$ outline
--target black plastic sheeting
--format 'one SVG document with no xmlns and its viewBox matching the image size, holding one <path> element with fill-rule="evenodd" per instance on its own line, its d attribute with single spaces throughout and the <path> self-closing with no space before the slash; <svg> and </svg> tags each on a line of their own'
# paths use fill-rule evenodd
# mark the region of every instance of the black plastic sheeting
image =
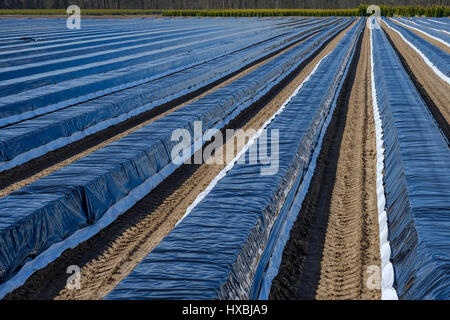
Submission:
<svg viewBox="0 0 450 320">
<path fill-rule="evenodd" d="M 32 68 L 21 69 L 17 67 L 13 70 L 0 73 L 0 79 L 4 80 L 0 85 L 0 96 L 17 93 L 44 85 L 54 83 L 58 83 L 75 78 L 73 74 L 75 71 L 78 78 L 85 76 L 106 72 L 115 69 L 127 67 L 146 62 L 154 62 L 161 58 L 169 62 L 172 69 L 179 63 L 186 64 L 189 60 L 203 58 L 202 52 L 215 51 L 220 55 L 220 50 L 233 47 L 249 37 L 257 37 L 265 33 L 255 28 L 249 28 L 250 24 L 247 27 L 241 26 L 214 29 L 214 26 L 211 31 L 207 29 L 200 35 L 181 37 L 175 41 L 166 40 L 161 43 L 149 43 L 147 48 L 141 52 L 136 48 L 130 52 L 126 51 L 125 52 L 105 53 L 105 59 L 103 60 L 98 57 L 94 56 L 79 60 L 73 59 L 75 61 L 62 64 L 57 63 L 53 68 L 50 64 L 48 70 L 44 67 L 36 66 Z M 267 33 L 279 34 L 280 30 L 269 30 L 274 27 L 269 25 L 260 28 Z M 15 81 L 12 83 L 5 81 L 14 78 L 18 78 L 25 77 L 21 82 Z M 177 61 L 172 61 L 172 57 L 177 57 Z M 232 41 L 235 36 L 236 42 Z M 199 54 L 198 58 L 195 55 Z"/>
<path fill-rule="evenodd" d="M 373 48 L 375 84 L 384 137 L 385 169 L 383 180 L 385 190 L 387 218 L 389 233 L 388 238 L 391 248 L 391 261 L 394 267 L 395 280 L 394 286 L 400 299 L 450 299 L 450 198 L 449 194 L 450 178 L 450 152 L 446 141 L 427 108 L 404 69 L 382 30 L 373 30 Z"/>
<path fill-rule="evenodd" d="M 358 37 L 363 29 L 365 20 L 361 19 L 343 38 L 329 56 L 325 58 L 310 79 L 279 115 L 266 127 L 265 133 L 258 138 L 258 146 L 272 144 L 272 130 L 279 130 L 279 171 L 273 175 L 261 175 L 261 169 L 269 165 L 264 163 L 250 164 L 248 160 L 249 150 L 243 156 L 247 158 L 246 164 L 239 160 L 215 186 L 211 191 L 160 243 L 117 287 L 107 295 L 106 299 L 254 299 L 258 297 L 260 282 L 273 250 L 273 245 L 278 235 L 277 225 L 281 220 L 280 213 L 286 202 L 290 190 L 301 178 L 308 166 L 312 153 L 317 142 L 328 114 L 355 48 Z"/>
<path fill-rule="evenodd" d="M 133 190 L 153 179 L 160 178 L 162 169 L 169 165 L 171 151 L 177 142 L 170 140 L 174 130 L 185 128 L 193 135 L 193 121 L 202 121 L 204 131 L 210 128 L 220 128 L 240 112 L 259 99 L 310 56 L 326 41 L 354 20 L 350 18 L 342 24 L 313 35 L 302 43 L 231 83 L 148 125 L 31 184 L 0 199 L 0 280 L 5 281 L 26 262 L 38 255 L 54 244 L 62 241 L 84 227 L 95 223 L 114 205 L 125 199 L 132 202 L 140 200 L 135 196 L 127 198 Z"/>
<path fill-rule="evenodd" d="M 57 54 L 54 49 L 67 51 L 68 55 L 76 55 L 79 48 L 90 48 L 94 45 L 103 45 L 130 37 L 134 39 L 142 33 L 151 35 L 158 34 L 170 34 L 181 31 L 207 30 L 222 27 L 237 27 L 243 29 L 250 27 L 256 29 L 271 25 L 275 27 L 292 25 L 301 22 L 311 22 L 314 18 L 267 19 L 257 18 L 237 18 L 169 19 L 130 19 L 126 20 L 110 19 L 101 20 L 84 18 L 83 28 L 76 30 L 68 30 L 64 22 L 57 19 L 26 20 L 26 24 L 21 26 L 19 19 L 1 19 L 0 24 L 0 49 L 2 53 L 0 57 L 16 57 L 14 51 L 21 51 L 21 58 L 35 58 L 39 55 L 48 53 Z M 31 38 L 39 42 L 31 44 L 26 41 Z"/>
<path fill-rule="evenodd" d="M 443 50 L 427 41 L 410 30 L 404 27 L 399 25 L 392 22 L 386 18 L 382 18 L 389 26 L 398 31 L 410 42 L 415 46 L 429 59 L 431 63 L 445 75 L 450 78 L 450 55 Z"/>
<path fill-rule="evenodd" d="M 111 94 L 102 98 L 89 101 L 73 107 L 61 110 L 0 129 L 0 171 L 2 167 L 1 162 L 7 162 L 33 149 L 45 146 L 44 150 L 37 150 L 25 157 L 28 160 L 75 140 L 72 135 L 97 125 L 96 131 L 103 129 L 124 119 L 148 110 L 154 107 L 193 91 L 239 69 L 243 66 L 295 41 L 299 40 L 330 25 L 336 23 L 335 19 L 312 27 L 297 28 L 296 32 L 280 39 L 274 39 L 263 44 L 233 53 L 221 59 L 208 62 L 192 68 L 140 86 Z M 54 145 L 50 144 L 57 139 L 60 139 Z M 110 123 L 106 121 L 115 118 Z"/>
<path fill-rule="evenodd" d="M 91 52 L 87 50 L 79 53 L 77 56 L 68 58 L 61 55 L 56 57 L 56 60 L 34 62 L 32 58 L 29 66 L 25 68 L 20 65 L 14 66 L 10 66 L 5 70 L 0 70 L 0 79 L 5 80 L 28 76 L 73 67 L 82 66 L 86 64 L 101 63 L 118 58 L 127 57 L 132 58 L 124 66 L 134 65 L 140 62 L 134 61 L 133 56 L 145 52 L 144 61 L 155 60 L 161 57 L 165 58 L 176 55 L 181 49 L 184 53 L 188 50 L 195 50 L 197 46 L 192 46 L 191 43 L 197 44 L 201 49 L 205 50 L 211 46 L 215 46 L 220 45 L 221 40 L 225 40 L 224 46 L 230 45 L 229 39 L 223 39 L 225 35 L 235 35 L 237 44 L 248 37 L 257 37 L 263 34 L 262 30 L 266 31 L 266 34 L 271 34 L 264 29 L 270 28 L 274 35 L 280 32 L 271 26 L 262 27 L 261 30 L 250 30 L 250 32 L 241 29 L 226 27 L 212 27 L 207 30 L 189 30 L 168 34 L 157 33 L 152 37 L 135 42 L 129 42 L 119 47 L 109 48 L 102 48 L 102 52 L 98 50 Z M 110 66 L 105 66 L 107 71 L 111 70 Z M 185 58 L 193 58 L 189 56 Z"/>
<path fill-rule="evenodd" d="M 7 81 L 0 83 L 0 95 L 2 99 L 0 106 L 0 126 L 26 119 L 51 111 L 58 110 L 71 105 L 82 102 L 157 79 L 165 76 L 221 57 L 264 41 L 290 33 L 294 33 L 299 28 L 324 23 L 325 19 L 314 19 L 307 23 L 300 21 L 294 25 L 272 26 L 263 26 L 258 30 L 254 30 L 258 25 L 253 25 L 253 30 L 247 26 L 234 26 L 228 31 L 223 31 L 218 34 L 203 34 L 202 43 L 197 43 L 194 48 L 191 40 L 171 47 L 166 41 L 153 41 L 154 50 L 144 51 L 141 64 L 135 61 L 127 62 L 137 55 L 131 54 L 125 55 L 121 52 L 115 54 L 122 54 L 113 60 L 107 60 L 106 56 L 100 61 L 80 60 L 71 67 L 66 66 L 67 60 L 72 61 L 74 57 L 51 59 L 51 51 L 45 55 L 39 54 L 31 64 L 20 57 L 21 52 L 16 50 L 13 54 L 14 60 L 6 59 L 9 63 L 14 62 L 23 64 L 0 69 L 0 79 L 4 78 L 7 70 L 12 73 Z M 60 68 L 49 73 L 44 67 L 51 68 L 51 62 L 64 60 L 65 64 Z M 43 65 L 42 73 L 37 73 L 40 69 L 34 70 L 33 74 L 21 76 L 19 70 L 36 69 L 33 65 Z M 83 44 L 90 41 L 73 41 L 78 44 L 78 50 L 88 50 Z M 103 46 L 97 49 L 102 58 L 109 51 Z M 72 75 L 68 80 L 60 77 L 68 72 Z M 32 86 L 24 81 L 33 79 L 37 84 Z M 66 50 L 56 50 L 68 55 L 71 50 L 64 47 Z M 81 52 L 79 57 L 96 55 L 87 53 Z M 120 39 L 113 39 L 108 42 L 115 41 L 120 43 Z M 0 63 L 3 56 L 0 51 Z M 98 69 L 100 62 L 102 69 Z M 124 62 L 129 65 L 123 67 Z M 107 62 L 117 61 L 113 64 Z M 134 47 L 127 43 L 130 48 Z M 337 19 L 327 19 L 328 21 Z"/>
<path fill-rule="evenodd" d="M 51 107 L 55 110 L 76 103 L 122 89 L 172 73 L 206 62 L 277 36 L 295 31 L 293 26 L 274 27 L 269 25 L 256 30 L 246 27 L 221 28 L 212 34 L 201 34 L 196 41 L 185 36 L 173 43 L 167 40 L 147 39 L 143 56 L 136 61 L 132 58 L 140 54 L 138 49 L 130 43 L 126 43 L 129 52 L 125 51 L 113 52 L 115 56 L 108 59 L 108 51 L 119 49 L 95 48 L 101 52 L 89 53 L 88 49 L 79 48 L 88 51 L 79 53 L 79 57 L 88 56 L 82 59 L 59 57 L 55 60 L 43 61 L 40 55 L 28 63 L 22 59 L 16 60 L 21 52 L 13 52 L 14 61 L 24 62 L 17 66 L 9 66 L 0 69 L 0 96 L 4 98 L 0 106 L 0 117 L 14 120 L 24 113 L 37 114 L 44 112 Z M 0 119 L 0 125 L 4 125 L 4 121 Z M 50 62 L 64 60 L 55 64 Z M 51 51 L 44 56 L 51 56 Z M 310 23 L 321 23 L 320 20 Z M 171 38 L 168 34 L 163 38 Z M 30 84 L 31 79 L 36 84 Z M 0 58 L 4 56 L 0 51 Z M 68 79 L 67 74 L 71 75 Z"/>
</svg>

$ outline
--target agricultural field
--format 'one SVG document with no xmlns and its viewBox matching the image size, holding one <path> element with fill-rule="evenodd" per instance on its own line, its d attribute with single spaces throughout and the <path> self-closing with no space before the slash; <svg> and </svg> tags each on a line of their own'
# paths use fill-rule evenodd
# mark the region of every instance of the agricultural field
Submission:
<svg viewBox="0 0 450 320">
<path fill-rule="evenodd" d="M 7 300 L 38 299 L 76 300 L 171 299 L 263 299 L 450 299 L 450 225 L 450 19 L 445 17 L 362 17 L 354 10 L 342 11 L 343 16 L 303 17 L 138 17 L 123 19 L 82 17 L 80 29 L 67 29 L 65 18 L 0 18 L 0 298 Z"/>
</svg>

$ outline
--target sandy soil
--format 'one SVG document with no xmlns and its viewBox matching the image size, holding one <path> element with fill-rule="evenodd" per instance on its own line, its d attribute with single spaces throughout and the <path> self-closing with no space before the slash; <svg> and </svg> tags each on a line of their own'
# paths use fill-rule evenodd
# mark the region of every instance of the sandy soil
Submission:
<svg viewBox="0 0 450 320">
<path fill-rule="evenodd" d="M 376 159 L 374 126 L 370 90 L 370 46 L 368 29 L 366 29 L 361 45 L 361 50 L 356 57 L 354 66 L 345 86 L 333 120 L 328 129 L 315 174 L 303 208 L 299 214 L 299 218 L 291 232 L 290 239 L 283 253 L 283 259 L 279 274 L 272 283 L 270 299 L 380 299 L 380 291 L 367 289 L 366 282 L 369 275 L 367 268 L 372 265 L 380 267 L 377 208 L 375 184 L 376 178 Z"/>
<path fill-rule="evenodd" d="M 67 250 L 62 256 L 47 267 L 29 278 L 25 285 L 8 295 L 7 299 L 101 299 L 120 282 L 161 240 L 184 214 L 187 208 L 206 187 L 225 165 L 204 165 L 183 165 L 172 175 L 132 208 L 121 216 L 112 224 L 97 235 L 79 246 L 73 250 Z M 348 27 L 329 43 L 325 47 L 319 54 L 299 68 L 299 72 L 290 77 L 271 92 L 258 103 L 252 106 L 229 125 L 229 129 L 250 128 L 258 129 L 280 106 L 311 71 L 315 64 L 334 47 L 348 29 Z M 66 269 L 71 264 L 79 265 L 81 269 L 81 290 L 69 290 L 65 288 L 67 278 Z"/>
<path fill-rule="evenodd" d="M 450 134 L 449 122 L 450 120 L 450 86 L 446 82 L 439 78 L 423 60 L 416 51 L 411 48 L 398 34 L 382 24 L 383 29 L 387 33 L 388 37 L 396 50 L 406 70 L 409 74 L 419 92 L 426 103 L 430 111 L 449 140 Z"/>
<path fill-rule="evenodd" d="M 406 27 L 406 28 L 427 41 L 443 50 L 449 54 L 450 54 L 450 48 L 445 45 L 442 43 L 422 33 L 407 26 Z M 391 21 L 397 24 L 402 27 L 405 27 L 406 23 L 405 25 L 401 25 L 396 21 L 391 19 Z"/>
</svg>

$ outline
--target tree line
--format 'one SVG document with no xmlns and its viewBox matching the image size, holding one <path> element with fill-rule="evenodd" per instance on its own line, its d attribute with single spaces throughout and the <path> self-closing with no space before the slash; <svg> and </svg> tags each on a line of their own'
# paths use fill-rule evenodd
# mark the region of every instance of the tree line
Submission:
<svg viewBox="0 0 450 320">
<path fill-rule="evenodd" d="M 367 4 L 368 0 L 188 0 L 83 0 L 0 0 L 0 9 L 63 9 L 73 4 L 77 5 L 81 8 L 90 9 L 134 9 L 177 10 L 194 9 L 192 10 L 209 9 L 314 9 L 341 9 L 356 8 L 362 4 Z M 436 5 L 439 6 L 450 6 L 450 0 L 378 0 L 373 3 L 381 6 L 381 4 L 393 6 L 417 6 L 428 7 Z"/>
</svg>

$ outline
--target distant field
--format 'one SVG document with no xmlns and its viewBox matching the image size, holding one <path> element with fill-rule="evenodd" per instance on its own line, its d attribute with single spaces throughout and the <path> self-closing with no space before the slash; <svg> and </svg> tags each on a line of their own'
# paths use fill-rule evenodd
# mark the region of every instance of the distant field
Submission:
<svg viewBox="0 0 450 320">
<path fill-rule="evenodd" d="M 360 16 L 361 14 L 360 9 L 232 9 L 228 10 L 166 10 L 161 13 L 165 16 L 224 16 L 241 17 L 264 16 Z"/>
<path fill-rule="evenodd" d="M 144 10 L 138 9 L 134 10 L 120 9 L 82 9 L 82 14 L 85 15 L 158 15 L 162 14 L 162 10 Z M 4 9 L 0 11 L 0 15 L 66 15 L 66 9 L 16 9 L 18 10 L 10 9 Z"/>
<path fill-rule="evenodd" d="M 367 15 L 367 5 L 362 5 L 354 9 L 244 9 L 198 10 L 150 10 L 136 9 L 132 10 L 124 9 L 82 9 L 83 15 L 102 16 L 117 16 L 138 15 L 142 16 L 147 15 L 159 15 L 171 17 L 175 16 L 190 17 L 263 17 L 286 16 L 313 16 L 318 17 L 341 16 L 362 16 Z M 410 17 L 416 16 L 435 17 L 446 17 L 450 16 L 450 7 L 446 6 L 435 6 L 426 8 L 422 7 L 406 6 L 401 7 L 387 6 L 380 6 L 382 16 L 392 16 L 396 15 Z M 0 15 L 66 15 L 66 9 L 21 9 L 15 10 L 5 9 L 0 11 Z"/>
<path fill-rule="evenodd" d="M 103 16 L 114 15 L 118 16 L 137 15 L 190 16 L 210 16 L 233 17 L 278 16 L 362 16 L 367 15 L 367 5 L 362 5 L 357 8 L 351 9 L 229 9 L 207 10 L 167 10 L 135 9 L 131 10 L 125 9 L 82 9 L 82 15 Z M 435 6 L 426 8 L 418 6 L 380 6 L 382 16 L 394 16 L 394 15 L 411 17 L 415 16 L 436 17 L 445 17 L 450 16 L 450 6 Z M 5 9 L 0 11 L 0 15 L 66 15 L 66 9 L 21 9 L 13 10 Z"/>
<path fill-rule="evenodd" d="M 361 5 L 357 8 L 351 9 L 241 9 L 219 10 L 166 10 L 162 11 L 162 15 L 167 16 L 232 16 L 236 17 L 259 16 L 367 16 L 367 5 Z M 446 17 L 450 15 L 450 6 L 435 6 L 426 8 L 418 6 L 388 6 L 380 5 L 381 15 L 384 16 L 393 16 L 395 15 L 411 17 L 415 16 L 438 17 Z"/>
<path fill-rule="evenodd" d="M 0 299 L 30 300 L 163 299 L 416 299 L 448 299 L 450 254 L 450 196 L 450 18 L 369 17 L 166 17 L 176 11 L 156 13 L 150 10 L 83 10 L 80 24 L 72 24 L 63 10 L 22 10 L 20 15 L 0 18 Z M 200 11 L 205 14 L 301 14 L 292 10 Z M 367 14 L 365 6 L 353 11 L 309 10 L 308 14 Z M 79 276 L 78 285 L 72 283 L 73 276 Z"/>
</svg>

